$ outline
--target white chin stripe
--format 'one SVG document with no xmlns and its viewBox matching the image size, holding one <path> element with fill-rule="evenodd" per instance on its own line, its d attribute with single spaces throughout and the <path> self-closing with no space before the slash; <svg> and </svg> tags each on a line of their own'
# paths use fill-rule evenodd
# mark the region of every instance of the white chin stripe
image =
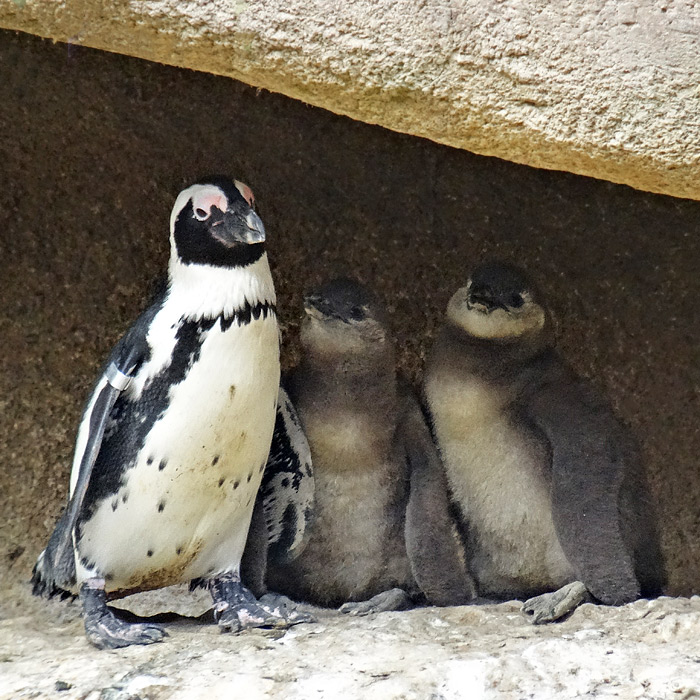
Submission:
<svg viewBox="0 0 700 700">
<path fill-rule="evenodd" d="M 169 296 L 166 303 L 177 311 L 181 317 L 188 319 L 223 316 L 230 317 L 236 310 L 244 308 L 247 304 L 254 308 L 257 304 L 275 305 L 276 301 L 275 293 L 267 256 L 263 254 L 256 262 L 243 268 L 224 268 L 201 264 L 182 264 L 175 253 L 170 262 L 170 275 L 171 283 Z"/>
</svg>

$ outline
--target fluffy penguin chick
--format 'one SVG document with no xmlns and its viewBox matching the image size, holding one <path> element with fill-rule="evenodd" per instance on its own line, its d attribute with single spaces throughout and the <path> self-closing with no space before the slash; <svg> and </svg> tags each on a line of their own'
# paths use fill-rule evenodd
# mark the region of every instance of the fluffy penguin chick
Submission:
<svg viewBox="0 0 700 700">
<path fill-rule="evenodd" d="M 106 605 L 106 598 L 196 579 L 210 589 L 221 629 L 287 624 L 284 616 L 259 604 L 240 582 L 239 567 L 255 500 L 273 433 L 280 375 L 278 330 L 273 284 L 264 247 L 265 231 L 254 209 L 252 191 L 242 183 L 215 176 L 190 186 L 178 195 L 170 219 L 169 286 L 116 345 L 86 407 L 78 433 L 67 508 L 35 568 L 33 581 L 36 594 L 79 589 L 88 639 L 98 647 L 109 648 L 160 641 L 166 632 L 156 625 L 128 624 L 118 619 Z"/>
<path fill-rule="evenodd" d="M 334 606 L 344 603 L 343 612 L 361 614 L 404 607 L 421 591 L 429 601 L 439 604 L 467 602 L 473 595 L 447 511 L 446 485 L 440 463 L 416 401 L 397 383 L 393 348 L 386 331 L 383 312 L 371 294 L 360 284 L 345 279 L 331 282 L 305 299 L 306 316 L 301 331 L 302 361 L 289 377 L 288 388 L 309 443 L 314 467 L 315 507 L 305 550 L 291 563 L 276 562 L 267 569 L 270 589 L 317 605 Z"/>
<path fill-rule="evenodd" d="M 534 596 L 523 608 L 535 623 L 556 620 L 590 597 L 612 606 L 661 592 L 663 568 L 657 542 L 653 513 L 636 445 L 607 402 L 569 368 L 553 348 L 550 318 L 531 282 L 520 269 L 491 262 L 475 269 L 466 287 L 457 291 L 448 304 L 446 319 L 433 348 L 425 374 L 424 393 L 447 474 L 451 496 L 459 516 L 468 565 L 480 595 L 502 599 Z"/>
</svg>

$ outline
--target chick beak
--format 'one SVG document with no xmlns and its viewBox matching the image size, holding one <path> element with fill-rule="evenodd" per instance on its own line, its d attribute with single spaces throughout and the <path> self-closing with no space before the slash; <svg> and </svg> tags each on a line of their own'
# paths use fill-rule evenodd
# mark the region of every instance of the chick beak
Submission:
<svg viewBox="0 0 700 700">
<path fill-rule="evenodd" d="M 320 320 L 326 318 L 328 314 L 328 306 L 322 297 L 314 294 L 304 297 L 304 310 L 307 316 Z"/>
</svg>

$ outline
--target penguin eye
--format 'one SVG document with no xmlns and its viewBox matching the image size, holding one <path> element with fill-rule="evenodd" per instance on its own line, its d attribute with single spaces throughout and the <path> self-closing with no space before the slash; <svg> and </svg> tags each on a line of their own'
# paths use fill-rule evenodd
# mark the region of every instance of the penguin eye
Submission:
<svg viewBox="0 0 700 700">
<path fill-rule="evenodd" d="M 360 320 L 364 318 L 365 314 L 363 308 L 358 306 L 353 306 L 350 311 L 350 317 L 354 320 Z"/>
<path fill-rule="evenodd" d="M 195 208 L 194 211 L 194 217 L 199 220 L 202 221 L 206 220 L 209 217 L 210 213 L 205 210 L 201 208 Z"/>
<path fill-rule="evenodd" d="M 511 308 L 518 308 L 522 306 L 524 302 L 524 300 L 521 294 L 513 294 L 510 298 L 508 304 Z"/>
</svg>

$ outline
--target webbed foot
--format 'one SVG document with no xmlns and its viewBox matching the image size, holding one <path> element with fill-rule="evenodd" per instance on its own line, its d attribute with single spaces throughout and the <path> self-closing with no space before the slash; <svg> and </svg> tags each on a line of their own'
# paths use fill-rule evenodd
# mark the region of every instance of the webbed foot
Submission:
<svg viewBox="0 0 700 700">
<path fill-rule="evenodd" d="M 313 623 L 317 621 L 315 617 L 310 613 L 302 610 L 300 606 L 288 597 L 277 593 L 269 592 L 262 596 L 259 600 L 259 602 L 269 608 L 278 612 L 289 621 L 291 625 L 305 623 Z"/>
<path fill-rule="evenodd" d="M 590 595 L 582 582 L 574 581 L 553 592 L 543 594 L 527 600 L 522 607 L 522 611 L 534 625 L 555 621 L 565 616 L 581 604 L 590 600 Z"/>
<path fill-rule="evenodd" d="M 105 590 L 99 584 L 89 580 L 80 586 L 79 596 L 82 604 L 85 630 L 89 642 L 100 649 L 112 649 L 135 645 L 146 645 L 162 641 L 168 634 L 161 626 L 150 623 L 129 623 L 119 619 L 107 606 Z"/>
<path fill-rule="evenodd" d="M 225 632 L 239 632 L 245 629 L 262 628 L 286 628 L 302 622 L 313 621 L 302 618 L 301 614 L 295 611 L 289 610 L 278 601 L 273 601 L 272 605 L 262 599 L 258 601 L 252 593 L 241 582 L 240 577 L 236 574 L 229 573 L 209 581 L 209 589 L 215 604 L 214 611 L 219 627 Z"/>
<path fill-rule="evenodd" d="M 365 601 L 355 602 L 347 602 L 338 609 L 342 613 L 355 616 L 363 616 L 380 612 L 404 610 L 413 607 L 413 603 L 407 592 L 399 588 L 395 588 L 380 593 Z"/>
</svg>

